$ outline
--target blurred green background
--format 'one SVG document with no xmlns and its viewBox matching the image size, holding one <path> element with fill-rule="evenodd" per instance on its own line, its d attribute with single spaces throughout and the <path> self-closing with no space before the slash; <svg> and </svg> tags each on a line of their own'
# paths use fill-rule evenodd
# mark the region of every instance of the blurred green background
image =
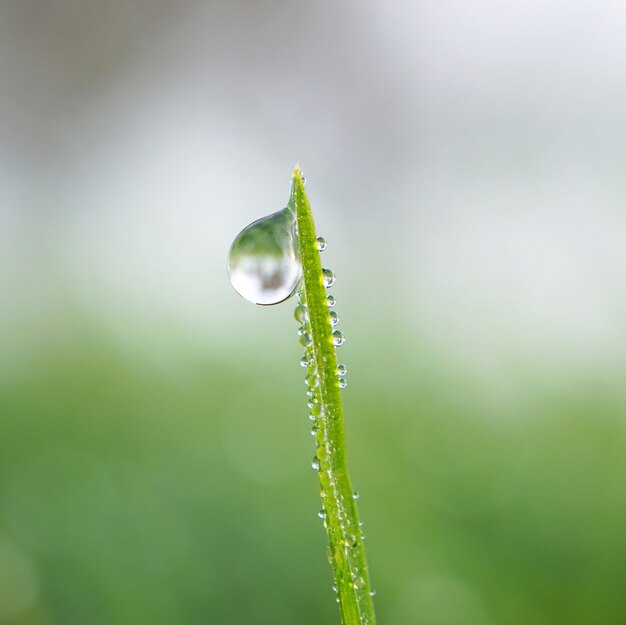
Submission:
<svg viewBox="0 0 626 625">
<path fill-rule="evenodd" d="M 5 625 L 338 624 L 318 497 L 293 305 L 257 308 L 237 297 L 226 278 L 226 253 L 235 234 L 248 223 L 285 205 L 294 162 L 302 162 L 318 229 L 330 242 L 322 260 L 338 275 L 334 291 L 347 340 L 339 355 L 349 369 L 345 401 L 350 467 L 358 491 L 380 624 L 416 625 L 623 625 L 626 621 L 626 225 L 624 171 L 626 160 L 626 13 L 618 2 L 473 1 L 267 2 L 7 0 L 0 3 L 0 495 L 0 624 Z"/>
</svg>

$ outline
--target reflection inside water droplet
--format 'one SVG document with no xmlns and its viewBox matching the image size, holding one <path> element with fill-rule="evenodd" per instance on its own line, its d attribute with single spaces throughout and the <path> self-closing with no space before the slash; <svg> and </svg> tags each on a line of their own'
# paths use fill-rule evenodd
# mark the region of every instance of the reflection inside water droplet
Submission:
<svg viewBox="0 0 626 625">
<path fill-rule="evenodd" d="M 323 267 L 322 271 L 324 284 L 326 288 L 329 288 L 333 286 L 336 280 L 334 273 L 329 269 Z"/>
<path fill-rule="evenodd" d="M 230 248 L 228 260 L 228 272 L 231 283 L 237 292 L 248 301 L 261 305 L 277 304 L 290 297 L 295 292 L 302 272 L 296 228 L 295 216 L 289 207 L 251 223 L 238 234 Z"/>
<path fill-rule="evenodd" d="M 341 331 L 337 330 L 336 330 L 332 333 L 333 343 L 335 346 L 339 346 L 343 345 L 345 341 L 345 337 Z"/>
</svg>

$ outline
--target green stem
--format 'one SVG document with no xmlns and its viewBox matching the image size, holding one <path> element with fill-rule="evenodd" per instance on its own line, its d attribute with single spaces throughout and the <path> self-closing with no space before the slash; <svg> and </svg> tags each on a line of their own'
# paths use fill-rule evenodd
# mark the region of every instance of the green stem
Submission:
<svg viewBox="0 0 626 625">
<path fill-rule="evenodd" d="M 313 220 L 300 167 L 295 168 L 289 205 L 296 216 L 303 277 L 300 297 L 308 316 L 305 329 L 311 340 L 304 339 L 310 380 L 309 389 L 313 405 L 318 404 L 312 411 L 315 419 L 318 473 L 321 487 L 324 520 L 329 542 L 329 560 L 333 571 L 343 625 L 375 625 L 376 621 L 363 539 L 355 497 L 347 467 L 343 410 L 337 372 L 337 361 L 322 269 Z"/>
</svg>

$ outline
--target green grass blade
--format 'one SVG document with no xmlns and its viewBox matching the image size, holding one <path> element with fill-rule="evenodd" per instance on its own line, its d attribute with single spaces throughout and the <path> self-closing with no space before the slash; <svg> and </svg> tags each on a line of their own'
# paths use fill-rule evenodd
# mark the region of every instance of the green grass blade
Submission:
<svg viewBox="0 0 626 625">
<path fill-rule="evenodd" d="M 365 551 L 356 502 L 347 467 L 343 411 L 337 372 L 337 360 L 319 251 L 317 247 L 315 228 L 300 168 L 295 168 L 289 205 L 296 216 L 303 276 L 300 297 L 309 317 L 304 324 L 304 330 L 308 336 L 303 342 L 307 359 L 312 400 L 318 404 L 314 410 L 318 472 L 321 488 L 325 524 L 329 542 L 329 558 L 333 571 L 343 625 L 372 625 L 376 623 Z"/>
</svg>

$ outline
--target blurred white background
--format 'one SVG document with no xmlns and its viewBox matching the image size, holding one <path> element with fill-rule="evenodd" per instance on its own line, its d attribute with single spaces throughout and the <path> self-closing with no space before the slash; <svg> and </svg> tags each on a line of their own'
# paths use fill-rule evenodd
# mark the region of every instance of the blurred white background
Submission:
<svg viewBox="0 0 626 625">
<path fill-rule="evenodd" d="M 504 360 L 525 360 L 537 368 L 623 365 L 626 348 L 626 208 L 626 4 L 613 0 L 541 0 L 412 2 L 407 0 L 294 2 L 209 2 L 189 1 L 3 0 L 0 8 L 0 333 L 5 359 L 63 330 L 69 316 L 97 315 L 125 344 L 151 343 L 164 327 L 215 350 L 259 326 L 261 315 L 290 315 L 289 310 L 259 311 L 236 296 L 226 279 L 225 256 L 233 236 L 249 222 L 285 205 L 293 164 L 302 163 L 320 233 L 330 241 L 325 260 L 339 276 L 335 290 L 347 324 L 375 343 L 381 320 L 400 328 L 409 345 L 426 342 L 467 366 L 494 376 Z"/>
</svg>

